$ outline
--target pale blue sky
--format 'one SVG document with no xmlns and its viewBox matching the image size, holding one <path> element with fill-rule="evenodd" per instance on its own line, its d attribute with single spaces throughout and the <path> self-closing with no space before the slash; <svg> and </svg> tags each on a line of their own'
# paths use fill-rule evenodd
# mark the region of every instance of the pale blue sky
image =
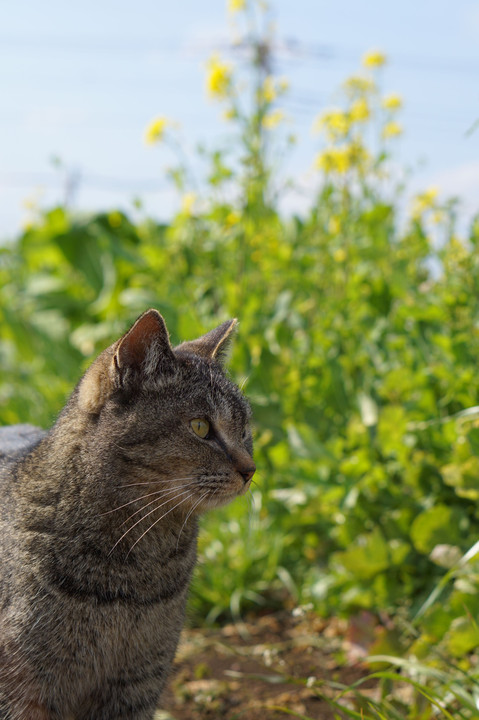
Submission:
<svg viewBox="0 0 479 720">
<path fill-rule="evenodd" d="M 0 91 L 3 107 L 0 119 L 0 237 L 15 234 L 26 214 L 21 201 L 38 193 L 44 206 L 62 200 L 65 187 L 51 168 L 50 157 L 59 155 L 66 167 L 82 173 L 74 204 L 81 209 L 130 208 L 133 195 L 141 195 L 149 212 L 167 219 L 178 200 L 165 183 L 163 169 L 173 158 L 162 148 L 146 148 L 142 139 L 144 128 L 154 115 L 165 114 L 181 122 L 186 151 L 191 153 L 198 142 L 228 138 L 229 126 L 220 120 L 221 110 L 207 99 L 204 90 L 204 64 L 214 50 L 226 46 L 230 38 L 224 0 L 138 0 L 134 3 L 117 0 L 83 0 L 82 4 L 55 0 L 6 0 L 0 6 Z M 362 54 L 373 47 L 384 50 L 391 60 L 382 77 L 383 89 L 400 93 L 406 104 L 400 120 L 407 131 L 398 144 L 397 160 L 417 170 L 412 182 L 413 188 L 437 184 L 445 194 L 461 194 L 468 212 L 479 208 L 479 130 L 466 138 L 465 133 L 479 117 L 479 2 L 470 0 L 404 0 L 398 2 L 343 0 L 271 0 L 278 28 L 278 40 L 295 39 L 312 50 L 324 48 L 324 56 L 308 52 L 296 56 L 283 50 L 277 57 L 277 72 L 290 78 L 291 90 L 286 106 L 299 141 L 286 166 L 297 177 L 306 179 L 318 141 L 311 133 L 312 118 L 334 102 L 339 83 L 358 68 Z M 156 182 L 161 190 L 151 191 Z"/>
</svg>

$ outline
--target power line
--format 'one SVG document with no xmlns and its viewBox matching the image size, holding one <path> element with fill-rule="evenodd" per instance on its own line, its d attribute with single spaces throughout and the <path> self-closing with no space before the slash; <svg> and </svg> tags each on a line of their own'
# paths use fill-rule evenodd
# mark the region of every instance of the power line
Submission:
<svg viewBox="0 0 479 720">
<path fill-rule="evenodd" d="M 164 190 L 169 187 L 167 182 L 156 179 L 126 179 L 80 172 L 75 170 L 69 170 L 61 174 L 34 172 L 20 172 L 0 173 L 0 184 L 10 188 L 25 188 L 37 185 L 52 187 L 64 186 L 74 177 L 77 185 L 85 185 L 93 188 L 114 191 L 145 193 L 154 193 Z"/>
<path fill-rule="evenodd" d="M 181 44 L 174 41 L 151 37 L 135 38 L 128 36 L 122 37 L 98 36 L 94 35 L 90 36 L 48 36 L 0 35 L 0 50 L 18 50 L 31 49 L 52 52 L 95 52 L 103 54 L 112 53 L 145 53 L 162 51 L 166 53 L 183 52 L 184 48 Z"/>
<path fill-rule="evenodd" d="M 40 51 L 73 53 L 78 52 L 107 54 L 112 53 L 126 54 L 131 53 L 161 53 L 166 55 L 179 54 L 186 59 L 197 60 L 199 56 L 216 49 L 232 54 L 246 57 L 253 47 L 248 40 L 234 44 L 225 39 L 217 42 L 199 43 L 187 45 L 181 42 L 148 36 L 132 38 L 131 36 L 115 37 L 94 35 L 62 36 L 40 36 L 8 35 L 2 34 L 0 38 L 0 52 L 18 50 L 23 52 L 25 48 Z M 359 61 L 365 49 L 304 42 L 292 37 L 284 37 L 271 44 L 270 53 L 275 63 L 285 59 L 303 61 L 328 63 L 340 61 Z M 411 55 L 392 52 L 390 56 L 390 65 L 409 69 L 438 73 L 469 74 L 479 75 L 479 59 L 452 58 Z"/>
<path fill-rule="evenodd" d="M 358 62 L 364 53 L 366 48 L 345 47 L 304 42 L 292 37 L 287 37 L 271 43 L 271 55 L 275 63 L 287 59 L 294 61 L 305 61 L 327 63 L 342 61 Z M 470 74 L 479 75 L 479 56 L 475 59 L 431 57 L 392 52 L 394 53 L 385 53 L 389 60 L 389 65 L 410 69 L 415 71 L 422 70 L 429 72 Z M 233 44 L 224 41 L 218 44 L 219 49 L 232 54 L 247 57 L 249 45 L 247 41 Z"/>
</svg>

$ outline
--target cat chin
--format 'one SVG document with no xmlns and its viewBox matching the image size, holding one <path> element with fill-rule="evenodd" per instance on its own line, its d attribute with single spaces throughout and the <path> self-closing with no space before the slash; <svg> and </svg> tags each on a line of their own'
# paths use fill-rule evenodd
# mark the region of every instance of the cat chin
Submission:
<svg viewBox="0 0 479 720">
<path fill-rule="evenodd" d="M 233 490 L 220 495 L 216 494 L 212 495 L 202 502 L 199 508 L 200 512 L 227 505 L 237 497 L 246 494 L 250 487 L 251 482 L 249 482 L 239 489 Z"/>
</svg>

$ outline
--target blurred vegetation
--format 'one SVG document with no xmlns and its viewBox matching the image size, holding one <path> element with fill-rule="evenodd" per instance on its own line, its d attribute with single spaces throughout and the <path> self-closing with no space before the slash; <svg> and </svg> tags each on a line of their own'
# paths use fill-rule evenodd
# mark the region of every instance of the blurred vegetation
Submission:
<svg viewBox="0 0 479 720">
<path fill-rule="evenodd" d="M 181 211 L 166 225 L 147 219 L 135 224 L 118 210 L 82 218 L 63 207 L 36 211 L 28 228 L 15 241 L 0 247 L 0 422 L 50 425 L 76 380 L 95 354 L 119 336 L 150 305 L 164 314 L 174 342 L 197 336 L 228 317 L 241 319 L 230 370 L 251 400 L 255 416 L 258 477 L 253 494 L 256 513 L 241 501 L 205 520 L 201 543 L 202 564 L 193 588 L 193 607 L 212 620 L 230 611 L 235 617 L 252 605 L 311 603 L 322 613 L 350 614 L 365 610 L 402 617 L 408 625 L 408 651 L 438 667 L 446 656 L 465 674 L 479 641 L 479 566 L 471 549 L 479 536 L 479 411 L 463 411 L 479 404 L 479 219 L 472 221 L 467 237 L 457 237 L 457 204 L 439 202 L 436 189 L 425 190 L 407 209 L 404 188 L 395 178 L 394 150 L 400 128 L 401 98 L 381 93 L 376 77 L 386 58 L 378 52 L 365 55 L 361 72 L 344 83 L 342 105 L 318 117 L 318 153 L 310 176 L 318 191 L 308 211 L 290 218 L 283 215 L 276 162 L 291 141 L 280 102 L 288 82 L 271 75 L 260 49 L 269 39 L 256 29 L 251 3 L 233 3 L 244 16 L 246 39 L 253 51 L 248 86 L 235 67 L 216 56 L 207 65 L 207 88 L 231 125 L 231 143 L 202 152 L 208 168 L 201 192 L 192 189 L 190 169 L 182 158 L 170 174 L 183 198 Z M 177 127 L 162 116 L 147 129 L 146 140 L 178 148 Z M 384 640 L 381 653 L 399 652 L 401 641 Z"/>
</svg>

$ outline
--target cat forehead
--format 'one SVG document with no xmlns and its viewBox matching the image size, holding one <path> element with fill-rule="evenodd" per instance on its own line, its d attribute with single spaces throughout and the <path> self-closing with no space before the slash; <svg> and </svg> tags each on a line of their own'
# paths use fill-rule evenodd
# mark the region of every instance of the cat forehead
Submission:
<svg viewBox="0 0 479 720">
<path fill-rule="evenodd" d="M 251 412 L 248 402 L 239 389 L 232 381 L 228 379 L 220 365 L 213 361 L 208 361 L 193 355 L 185 353 L 179 353 L 177 357 L 178 361 L 174 373 L 170 375 L 158 374 L 151 383 L 149 389 L 160 396 L 168 395 L 173 402 L 185 410 L 189 409 L 200 408 L 205 412 L 231 421 L 237 419 L 244 423 L 250 418 Z"/>
<path fill-rule="evenodd" d="M 213 386 L 208 394 L 208 400 L 210 404 L 212 414 L 216 420 L 228 423 L 234 423 L 238 421 L 243 424 L 249 421 L 251 413 L 249 405 L 237 386 L 230 383 L 226 389 L 220 386 Z"/>
</svg>

